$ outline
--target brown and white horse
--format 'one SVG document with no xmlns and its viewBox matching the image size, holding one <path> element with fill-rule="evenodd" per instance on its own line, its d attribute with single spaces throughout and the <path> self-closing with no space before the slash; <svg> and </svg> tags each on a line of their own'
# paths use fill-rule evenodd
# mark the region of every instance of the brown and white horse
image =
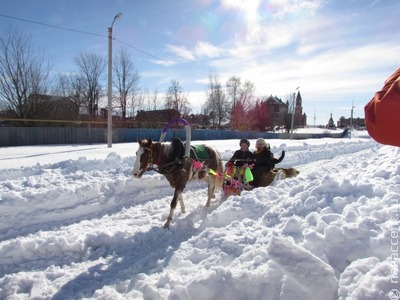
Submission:
<svg viewBox="0 0 400 300">
<path fill-rule="evenodd" d="M 203 158 L 195 159 L 187 157 L 183 157 L 183 145 L 178 143 L 154 142 L 150 139 L 138 139 L 139 147 L 136 153 L 136 161 L 132 173 L 135 178 L 140 178 L 146 170 L 154 170 L 165 176 L 172 187 L 175 188 L 174 195 L 170 205 L 170 212 L 164 227 L 168 229 L 173 217 L 173 213 L 179 200 L 183 214 L 186 210 L 183 202 L 182 193 L 188 181 L 195 180 L 202 180 L 208 183 L 208 197 L 206 207 L 209 207 L 211 199 L 215 197 L 214 192 L 222 187 L 223 177 L 210 174 L 210 169 L 218 175 L 223 173 L 223 168 L 220 155 L 217 151 L 206 145 L 201 145 L 207 154 L 207 158 Z M 179 150 L 177 147 L 181 147 Z"/>
</svg>

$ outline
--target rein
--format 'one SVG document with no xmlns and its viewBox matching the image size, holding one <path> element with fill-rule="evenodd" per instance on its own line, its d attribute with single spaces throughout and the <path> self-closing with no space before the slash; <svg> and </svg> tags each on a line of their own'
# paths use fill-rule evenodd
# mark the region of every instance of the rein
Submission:
<svg viewBox="0 0 400 300">
<path fill-rule="evenodd" d="M 164 169 L 169 167 L 175 165 L 177 166 L 185 163 L 188 159 L 188 158 L 181 160 L 176 159 L 175 161 L 165 164 L 161 166 L 160 165 L 161 158 L 156 162 L 154 161 L 153 150 L 153 145 L 149 148 L 147 147 L 144 149 L 149 151 L 149 161 L 147 165 L 146 171 L 155 171 L 158 173 L 163 175 L 168 174 L 174 172 L 174 168 L 169 171 L 168 172 L 163 170 Z M 153 167 L 155 165 L 158 167 Z"/>
<path fill-rule="evenodd" d="M 213 160 L 208 158 L 206 159 L 198 158 L 196 152 L 194 152 L 194 158 L 185 156 L 183 159 L 174 159 L 176 160 L 162 165 L 162 157 L 158 157 L 158 161 L 155 161 L 156 157 L 154 157 L 153 151 L 161 151 L 158 149 L 154 149 L 154 144 L 149 147 L 144 147 L 144 150 L 149 151 L 149 157 L 147 165 L 146 171 L 154 171 L 162 175 L 167 175 L 172 173 L 178 168 L 188 163 L 193 164 L 195 171 L 195 173 L 204 167 L 202 162 Z M 215 159 L 221 161 L 223 159 Z M 156 165 L 156 167 L 153 166 Z"/>
<path fill-rule="evenodd" d="M 174 171 L 167 172 L 161 170 L 169 166 L 183 164 L 183 161 L 185 160 L 176 160 L 176 161 L 168 163 L 162 166 L 157 165 L 157 167 L 154 167 L 152 166 L 157 164 L 152 164 L 145 170 L 150 171 L 155 171 L 160 174 L 164 175 L 165 174 L 171 173 Z"/>
</svg>

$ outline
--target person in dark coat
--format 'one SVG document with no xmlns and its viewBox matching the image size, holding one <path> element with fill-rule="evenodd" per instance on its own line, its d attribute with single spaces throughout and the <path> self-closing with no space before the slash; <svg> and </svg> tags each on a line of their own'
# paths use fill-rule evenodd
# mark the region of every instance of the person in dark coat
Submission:
<svg viewBox="0 0 400 300">
<path fill-rule="evenodd" d="M 243 177 L 245 172 L 243 167 L 247 164 L 254 164 L 254 160 L 255 156 L 254 155 L 249 149 L 250 144 L 249 140 L 245 139 L 241 139 L 239 145 L 240 145 L 240 149 L 234 152 L 233 156 L 231 158 L 226 164 L 226 172 L 230 175 L 235 179 L 243 180 Z"/>
<path fill-rule="evenodd" d="M 269 144 L 263 139 L 259 138 L 256 142 L 256 150 L 254 154 L 255 156 L 255 164 L 252 171 L 254 179 L 251 184 L 255 187 L 259 187 L 259 183 L 264 173 L 268 172 L 274 168 L 276 164 L 282 161 L 285 155 L 285 151 L 282 151 L 282 156 L 278 159 L 274 158 L 274 156 L 270 150 Z"/>
<path fill-rule="evenodd" d="M 242 167 L 245 163 L 253 162 L 254 158 L 255 158 L 254 154 L 250 151 L 249 150 L 250 144 L 249 140 L 245 139 L 241 139 L 239 145 L 240 145 L 240 149 L 235 151 L 233 155 L 229 161 L 228 160 L 227 166 L 234 165 L 238 167 Z"/>
</svg>

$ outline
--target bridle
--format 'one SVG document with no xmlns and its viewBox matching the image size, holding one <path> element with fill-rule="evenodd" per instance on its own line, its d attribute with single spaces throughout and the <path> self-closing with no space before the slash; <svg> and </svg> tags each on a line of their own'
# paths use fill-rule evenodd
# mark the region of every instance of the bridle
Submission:
<svg viewBox="0 0 400 300">
<path fill-rule="evenodd" d="M 153 155 L 151 147 L 146 147 L 142 146 L 142 147 L 144 151 L 142 155 L 147 154 L 148 156 L 146 165 L 143 169 L 143 173 L 147 171 L 152 170 L 153 162 Z M 148 154 L 146 152 L 147 150 Z"/>
</svg>

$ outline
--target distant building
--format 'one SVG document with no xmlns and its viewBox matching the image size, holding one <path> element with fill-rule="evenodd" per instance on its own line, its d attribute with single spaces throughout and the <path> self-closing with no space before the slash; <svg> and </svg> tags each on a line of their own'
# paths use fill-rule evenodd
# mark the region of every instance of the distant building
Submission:
<svg viewBox="0 0 400 300">
<path fill-rule="evenodd" d="M 295 111 L 294 122 L 295 128 L 301 127 L 305 127 L 307 123 L 307 118 L 305 113 L 303 113 L 302 100 L 302 98 L 299 91 L 297 94 L 295 102 Z"/>
<path fill-rule="evenodd" d="M 284 103 L 282 100 L 275 96 L 272 95 L 267 98 L 264 101 L 266 113 L 265 116 L 265 128 L 272 129 L 276 127 L 287 127 L 288 118 L 291 115 L 289 109 L 290 103 L 288 102 Z M 302 102 L 302 98 L 299 91 L 295 100 L 294 117 L 293 123 L 295 128 L 302 127 L 306 126 L 307 119 L 306 115 L 303 111 Z"/>
<path fill-rule="evenodd" d="M 210 119 L 208 115 L 202 114 L 192 114 L 184 118 L 191 124 L 189 125 L 193 128 L 205 128 L 209 126 L 210 126 Z"/>
<path fill-rule="evenodd" d="M 340 127 L 349 127 L 350 125 L 351 124 L 356 127 L 365 128 L 366 124 L 365 123 L 365 119 L 363 118 L 353 118 L 351 121 L 351 118 L 346 118 L 343 116 L 342 116 L 337 123 L 337 126 Z"/>
<path fill-rule="evenodd" d="M 269 97 L 265 99 L 264 104 L 265 102 L 265 108 L 266 112 L 264 120 L 264 128 L 272 129 L 273 128 L 277 126 L 284 126 L 285 122 L 285 115 L 287 114 L 288 110 L 288 106 L 286 103 L 282 102 L 282 100 L 275 96 L 270 95 Z"/>
<path fill-rule="evenodd" d="M 180 118 L 180 114 L 177 110 L 173 109 L 166 109 L 162 110 L 158 110 L 144 111 L 145 110 L 138 111 L 136 118 L 136 122 L 138 127 L 154 128 L 158 128 L 164 126 L 166 122 L 168 122 L 176 118 Z"/>
<path fill-rule="evenodd" d="M 57 96 L 37 94 L 32 94 L 28 96 L 30 103 L 30 118 L 34 119 L 49 120 L 77 120 L 79 115 L 79 104 L 75 102 L 75 101 L 68 97 Z"/>
<path fill-rule="evenodd" d="M 332 112 L 330 115 L 330 119 L 328 121 L 327 128 L 336 128 L 335 124 L 332 117 Z"/>
</svg>

